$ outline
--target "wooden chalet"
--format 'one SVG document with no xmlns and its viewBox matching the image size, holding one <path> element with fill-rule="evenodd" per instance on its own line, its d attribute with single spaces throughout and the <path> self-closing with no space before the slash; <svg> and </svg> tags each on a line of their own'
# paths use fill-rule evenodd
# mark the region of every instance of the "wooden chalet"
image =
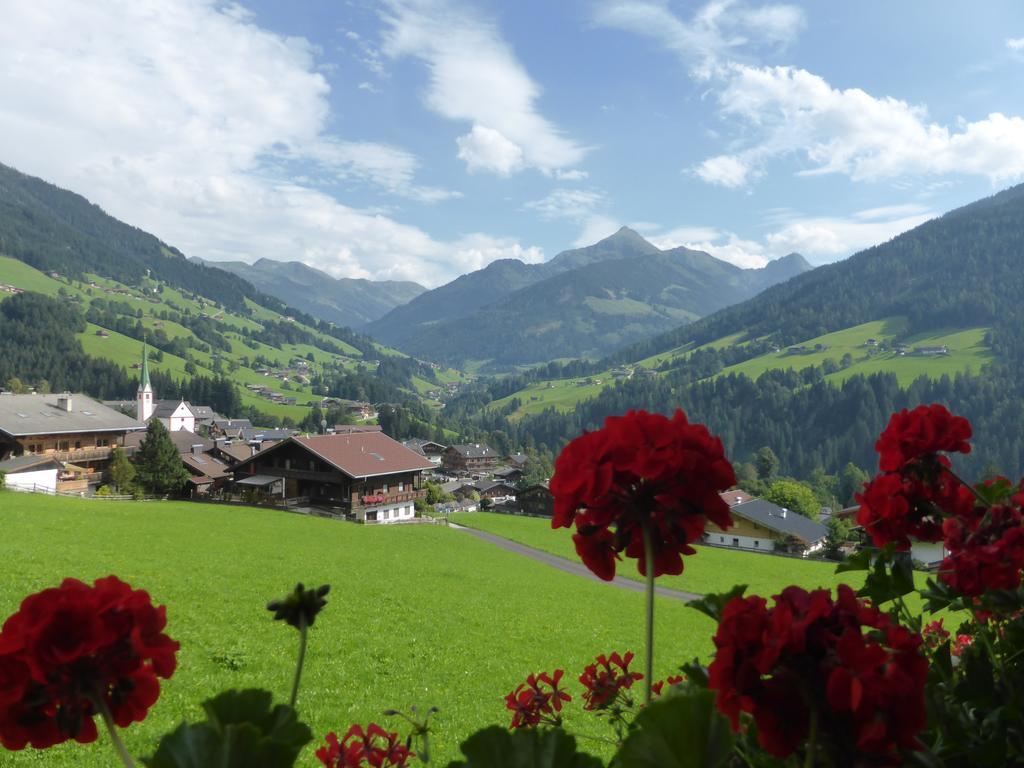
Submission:
<svg viewBox="0 0 1024 768">
<path fill-rule="evenodd" d="M 303 504 L 322 509 L 351 520 L 368 523 L 393 522 L 413 519 L 415 501 L 426 496 L 421 472 L 434 467 L 428 460 L 381 432 L 371 431 L 343 434 L 288 438 L 240 462 L 234 469 L 234 482 L 237 489 L 261 490 L 281 496 L 290 505 Z"/>
<path fill-rule="evenodd" d="M 483 443 L 461 444 L 449 446 L 442 456 L 442 467 L 449 471 L 459 473 L 490 472 L 498 468 L 501 462 L 501 457 L 497 451 Z"/>
<path fill-rule="evenodd" d="M 516 503 L 523 514 L 540 517 L 553 517 L 554 498 L 546 484 L 537 484 L 528 487 L 518 492 L 516 498 Z"/>
</svg>

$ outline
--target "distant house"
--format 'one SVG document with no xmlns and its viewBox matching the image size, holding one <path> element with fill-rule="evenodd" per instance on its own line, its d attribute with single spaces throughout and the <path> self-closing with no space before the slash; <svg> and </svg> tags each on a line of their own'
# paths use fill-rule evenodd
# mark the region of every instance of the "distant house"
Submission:
<svg viewBox="0 0 1024 768">
<path fill-rule="evenodd" d="M 949 348 L 945 345 L 941 345 L 939 346 L 926 346 L 916 347 L 912 350 L 912 354 L 916 356 L 932 356 L 949 355 Z"/>
<path fill-rule="evenodd" d="M 191 475 L 188 482 L 193 496 L 207 495 L 229 484 L 232 478 L 231 468 L 227 462 L 210 452 L 205 452 L 196 447 L 191 452 L 182 455 L 182 462 Z"/>
<path fill-rule="evenodd" d="M 553 496 L 546 484 L 538 484 L 519 491 L 516 497 L 516 502 L 523 514 L 541 517 L 553 517 Z"/>
<path fill-rule="evenodd" d="M 447 446 L 441 444 L 434 441 L 417 438 L 412 438 L 402 442 L 405 446 L 425 457 L 435 465 L 440 466 L 442 462 L 443 453 L 447 450 Z"/>
<path fill-rule="evenodd" d="M 238 464 L 234 469 L 234 481 L 237 488 L 280 488 L 284 499 L 301 500 L 352 520 L 369 523 L 388 523 L 413 519 L 415 500 L 425 498 L 421 472 L 433 466 L 429 461 L 381 432 L 364 432 L 345 435 L 326 435 L 307 437 L 290 437 Z"/>
<path fill-rule="evenodd" d="M 728 491 L 722 492 L 718 495 L 731 507 L 738 505 L 751 500 L 756 497 L 741 489 L 736 489 Z"/>
<path fill-rule="evenodd" d="M 113 448 L 122 445 L 127 434 L 145 429 L 144 424 L 84 395 L 83 394 L 4 394 L 0 395 L 0 460 L 30 454 L 45 456 L 75 467 L 79 475 L 90 483 L 98 483 L 109 462 Z"/>
<path fill-rule="evenodd" d="M 497 468 L 500 462 L 500 455 L 488 445 L 482 443 L 450 445 L 445 451 L 442 457 L 442 465 L 446 470 L 458 473 L 489 472 Z"/>
<path fill-rule="evenodd" d="M 283 440 L 295 434 L 295 430 L 274 428 L 256 428 L 242 429 L 239 436 L 241 440 L 247 443 L 257 443 L 262 444 L 268 441 L 278 441 Z"/>
<path fill-rule="evenodd" d="M 493 474 L 495 478 L 513 485 L 518 485 L 522 479 L 523 475 L 523 468 L 512 466 L 514 467 L 505 467 L 495 470 Z"/>
<path fill-rule="evenodd" d="M 242 429 L 252 429 L 252 425 L 249 419 L 221 419 L 216 418 L 212 420 L 211 429 L 211 434 L 218 436 L 223 436 L 233 438 L 240 437 Z"/>
<path fill-rule="evenodd" d="M 804 555 L 813 553 L 823 548 L 827 532 L 824 525 L 762 499 L 752 499 L 729 507 L 734 523 L 727 531 L 723 531 L 712 523 L 708 524 L 704 537 L 704 542 L 711 545 L 761 551 L 794 550 Z"/>
<path fill-rule="evenodd" d="M 803 345 L 796 345 L 788 348 L 787 352 L 790 354 L 801 354 L 805 353 L 809 351 L 807 347 Z"/>
<path fill-rule="evenodd" d="M 505 463 L 511 467 L 515 467 L 520 469 L 524 468 L 529 459 L 529 455 L 519 452 L 506 456 L 504 459 Z"/>
<path fill-rule="evenodd" d="M 180 431 L 182 430 L 193 433 L 196 431 L 196 415 L 190 403 L 181 399 L 177 400 L 154 400 L 153 405 L 153 410 L 150 418 L 155 418 L 161 421 L 170 432 Z"/>
<path fill-rule="evenodd" d="M 481 499 L 486 498 L 495 503 L 502 503 L 515 500 L 518 491 L 513 485 L 505 481 L 499 480 L 480 480 L 473 484 L 479 494 Z"/>
<path fill-rule="evenodd" d="M 63 464 L 50 456 L 28 454 L 0 461 L 0 474 L 5 478 L 0 483 L 0 487 L 33 491 L 43 491 L 53 493 L 57 491 L 59 476 L 63 469 Z"/>
</svg>

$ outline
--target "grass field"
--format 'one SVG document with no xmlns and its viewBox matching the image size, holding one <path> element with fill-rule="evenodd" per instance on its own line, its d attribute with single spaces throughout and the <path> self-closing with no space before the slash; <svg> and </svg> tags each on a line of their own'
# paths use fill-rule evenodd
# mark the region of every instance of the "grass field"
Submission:
<svg viewBox="0 0 1024 768">
<path fill-rule="evenodd" d="M 864 577 L 855 573 L 835 575 L 835 563 L 734 551 L 713 547 L 699 546 L 697 555 L 685 559 L 685 570 L 681 576 L 664 576 L 657 579 L 660 586 L 701 594 L 726 591 L 739 582 L 750 585 L 748 592 L 770 596 L 793 583 L 807 588 L 832 588 L 841 582 L 860 587 Z M 564 528 L 552 529 L 549 520 L 492 513 L 456 513 L 451 519 L 459 524 L 489 532 L 571 560 L 578 560 L 572 540 L 572 531 Z M 618 565 L 617 573 L 628 578 L 642 580 L 634 561 L 625 560 Z"/>
<path fill-rule="evenodd" d="M 622 648 L 641 651 L 643 596 L 566 574 L 442 526 L 366 527 L 274 511 L 176 502 L 111 502 L 54 498 L 0 492 L 3 556 L 0 567 L 0 619 L 14 612 L 23 596 L 71 576 L 90 580 L 113 572 L 168 606 L 169 634 L 182 643 L 178 669 L 147 720 L 124 732 L 129 748 L 137 755 L 149 754 L 160 735 L 185 717 L 197 718 L 200 700 L 228 687 L 263 686 L 286 698 L 298 639 L 291 628 L 272 622 L 262 605 L 299 582 L 332 584 L 330 603 L 312 630 L 300 711 L 318 736 L 357 721 L 380 720 L 383 708 L 438 705 L 436 757 L 441 766 L 456 755 L 458 740 L 488 722 L 507 723 L 502 697 L 530 672 L 563 667 L 578 699 L 577 671 L 596 654 Z M 656 675 L 665 675 L 685 659 L 710 652 L 711 621 L 675 601 L 659 601 Z M 29 766 L 107 768 L 115 763 L 105 742 L 86 747 L 72 745 L 42 752 L 0 753 L 3 768 Z M 572 707 L 568 721 L 573 730 L 603 735 L 602 729 Z M 316 766 L 311 745 L 299 764 Z"/>
</svg>

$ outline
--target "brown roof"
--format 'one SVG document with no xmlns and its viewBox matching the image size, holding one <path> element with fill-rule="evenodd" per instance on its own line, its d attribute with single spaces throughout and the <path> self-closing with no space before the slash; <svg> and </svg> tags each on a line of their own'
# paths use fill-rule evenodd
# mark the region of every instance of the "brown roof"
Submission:
<svg viewBox="0 0 1024 768">
<path fill-rule="evenodd" d="M 751 494 L 741 489 L 735 489 L 728 491 L 719 493 L 720 498 L 724 501 L 731 507 L 753 500 L 755 497 Z"/>
<path fill-rule="evenodd" d="M 253 454 L 252 449 L 245 443 L 236 442 L 229 445 L 222 444 L 217 445 L 217 449 L 221 452 L 232 457 L 233 461 L 240 462 L 250 458 Z"/>
<path fill-rule="evenodd" d="M 321 458 L 352 477 L 368 477 L 400 472 L 435 468 L 433 464 L 420 455 L 381 432 L 360 432 L 351 434 L 298 437 L 291 438 Z"/>
<path fill-rule="evenodd" d="M 207 451 L 213 447 L 213 441 L 206 439 L 195 433 L 183 429 L 167 433 L 180 454 L 191 453 L 193 446 L 202 445 L 202 450 Z M 145 430 L 140 432 L 130 433 L 125 436 L 124 445 L 125 449 L 137 449 L 148 434 Z"/>
<path fill-rule="evenodd" d="M 190 454 L 186 454 L 181 457 L 183 462 L 192 472 L 206 476 L 212 479 L 216 479 L 226 477 L 230 475 L 230 471 L 226 464 L 218 459 L 208 454 L 194 455 Z"/>
</svg>

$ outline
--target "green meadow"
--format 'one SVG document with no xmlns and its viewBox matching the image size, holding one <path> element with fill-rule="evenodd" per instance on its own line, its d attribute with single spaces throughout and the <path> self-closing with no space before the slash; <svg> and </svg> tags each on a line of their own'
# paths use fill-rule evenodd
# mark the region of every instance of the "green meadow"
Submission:
<svg viewBox="0 0 1024 768">
<path fill-rule="evenodd" d="M 299 709 L 320 739 L 329 729 L 344 731 L 352 722 L 383 721 L 382 709 L 438 706 L 435 754 L 441 766 L 456 755 L 459 740 L 486 723 L 507 723 L 502 697 L 531 672 L 564 668 L 575 698 L 567 723 L 576 732 L 605 736 L 602 727 L 576 707 L 580 691 L 575 679 L 584 665 L 599 653 L 642 648 L 643 596 L 552 569 L 451 528 L 431 525 L 363 526 L 269 510 L 177 502 L 103 502 L 0 492 L 0 527 L 3 532 L 0 571 L 0 619 L 13 613 L 24 595 L 58 583 L 64 576 L 90 580 L 113 573 L 151 594 L 155 602 L 168 605 L 168 633 L 182 643 L 178 669 L 146 721 L 124 731 L 127 744 L 135 755 L 150 754 L 160 736 L 183 719 L 200 717 L 199 702 L 225 688 L 266 687 L 284 700 L 289 690 L 298 636 L 290 627 L 272 621 L 263 606 L 268 599 L 285 594 L 297 581 L 332 584 L 329 606 L 313 626 Z M 658 600 L 656 675 L 665 676 L 686 659 L 710 654 L 711 621 L 674 600 Z M 0 766 L 107 768 L 115 762 L 105 741 L 88 746 L 68 745 L 42 752 L 0 753 Z M 313 743 L 300 759 L 301 766 L 316 766 Z"/>
</svg>

